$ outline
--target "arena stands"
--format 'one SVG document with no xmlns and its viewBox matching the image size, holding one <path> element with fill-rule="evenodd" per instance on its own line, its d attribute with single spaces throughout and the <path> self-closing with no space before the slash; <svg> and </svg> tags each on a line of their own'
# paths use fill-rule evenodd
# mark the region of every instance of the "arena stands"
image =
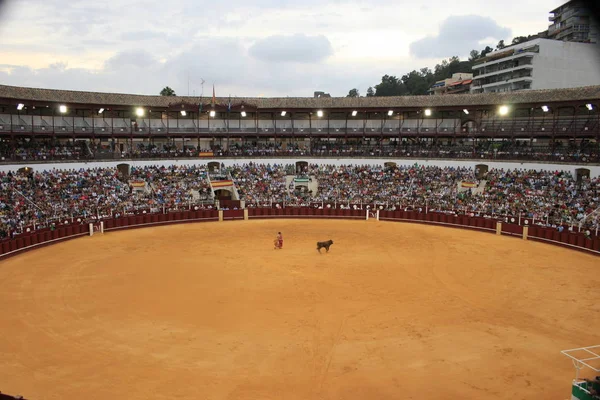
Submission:
<svg viewBox="0 0 600 400">
<path fill-rule="evenodd" d="M 317 189 L 311 192 L 301 190 L 285 182 L 289 175 L 296 177 L 293 165 L 269 165 L 249 163 L 233 165 L 219 172 L 232 177 L 240 197 L 248 207 L 277 206 L 346 207 L 352 205 L 381 206 L 388 210 L 402 210 L 436 211 L 493 218 L 530 218 L 535 224 L 563 229 L 578 228 L 582 219 L 600 207 L 600 178 L 576 180 L 570 173 L 562 172 L 515 170 L 491 170 L 478 181 L 472 168 L 428 167 L 413 165 L 386 167 L 371 165 L 311 165 L 300 175 Z M 68 221 L 84 221 L 132 214 L 183 210 L 211 205 L 214 200 L 205 165 L 161 167 L 133 167 L 128 181 L 123 180 L 116 168 L 99 168 L 64 171 L 54 170 L 28 172 L 0 173 L 0 235 L 6 237 Z M 582 228 L 595 236 L 600 220 L 597 216 L 584 221 Z M 131 181 L 141 183 L 145 190 L 134 190 Z M 462 182 L 468 182 L 469 189 L 459 189 Z"/>
<path fill-rule="evenodd" d="M 350 158 L 357 157 L 367 158 L 373 157 L 420 159 L 462 159 L 551 162 L 586 164 L 600 162 L 600 151 L 595 144 L 585 140 L 575 143 L 571 141 L 557 141 L 540 145 L 531 145 L 527 142 L 506 140 L 502 141 L 480 141 L 476 142 L 458 141 L 454 143 L 435 141 L 382 142 L 375 144 L 370 142 L 354 141 L 323 142 L 315 139 L 308 147 L 301 147 L 298 143 L 277 141 L 266 143 L 251 141 L 234 142 L 226 148 L 217 144 L 207 148 L 198 148 L 192 145 L 183 146 L 179 143 L 151 144 L 139 143 L 132 147 L 129 143 L 121 150 L 84 141 L 57 141 L 53 143 L 43 140 L 31 140 L 12 146 L 6 141 L 0 142 L 0 162 L 42 162 L 72 160 L 157 159 L 197 159 L 200 153 L 209 153 L 218 158 L 242 157 L 246 158 L 261 157 L 291 157 L 304 156 L 317 158 L 322 157 Z"/>
</svg>

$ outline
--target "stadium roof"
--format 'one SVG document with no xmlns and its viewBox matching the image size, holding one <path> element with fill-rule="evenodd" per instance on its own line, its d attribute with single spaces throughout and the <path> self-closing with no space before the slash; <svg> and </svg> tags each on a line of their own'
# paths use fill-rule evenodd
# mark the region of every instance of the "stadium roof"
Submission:
<svg viewBox="0 0 600 400">
<path fill-rule="evenodd" d="M 237 97 L 230 99 L 233 104 L 242 103 L 262 109 L 318 109 L 357 108 L 361 109 L 396 108 L 456 107 L 487 106 L 506 104 L 526 104 L 591 102 L 600 100 L 600 86 L 589 86 L 579 88 L 535 90 L 499 93 L 464 94 L 429 96 L 361 97 L 357 98 L 343 97 L 320 98 L 308 97 L 265 98 L 255 97 Z M 199 104 L 210 104 L 213 99 L 209 96 L 202 97 L 180 96 L 175 97 L 76 91 L 32 88 L 0 85 L 0 100 L 11 102 L 64 103 L 68 104 L 118 106 L 140 106 L 160 108 L 168 108 L 180 103 Z M 216 97 L 216 104 L 228 104 L 229 97 Z"/>
</svg>

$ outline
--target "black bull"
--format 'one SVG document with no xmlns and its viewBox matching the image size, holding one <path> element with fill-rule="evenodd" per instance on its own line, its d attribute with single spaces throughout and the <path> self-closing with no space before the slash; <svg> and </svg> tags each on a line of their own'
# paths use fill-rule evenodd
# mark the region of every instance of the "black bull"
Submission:
<svg viewBox="0 0 600 400">
<path fill-rule="evenodd" d="M 320 254 L 320 249 L 322 248 L 326 248 L 327 253 L 328 252 L 330 247 L 334 242 L 331 240 L 327 240 L 329 241 L 317 242 L 317 249 L 319 252 Z"/>
</svg>

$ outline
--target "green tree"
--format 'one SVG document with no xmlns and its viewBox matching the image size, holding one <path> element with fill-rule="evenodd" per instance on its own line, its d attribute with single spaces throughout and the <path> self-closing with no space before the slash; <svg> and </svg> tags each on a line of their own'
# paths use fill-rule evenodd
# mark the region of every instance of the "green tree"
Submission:
<svg viewBox="0 0 600 400">
<path fill-rule="evenodd" d="M 481 51 L 481 57 L 485 57 L 485 56 L 493 51 L 493 48 L 489 47 L 491 46 L 486 46 L 486 48 L 485 49 Z"/>
<path fill-rule="evenodd" d="M 174 90 L 168 86 L 167 86 L 163 88 L 160 93 L 161 96 L 176 96 L 176 94 Z"/>
<path fill-rule="evenodd" d="M 406 89 L 403 84 L 401 80 L 396 77 L 397 76 L 384 75 L 380 83 L 375 86 L 375 96 L 400 96 L 406 94 Z"/>
<path fill-rule="evenodd" d="M 506 46 L 504 42 L 504 40 L 500 40 L 497 45 L 496 48 L 496 50 L 500 50 L 505 48 Z"/>
<path fill-rule="evenodd" d="M 375 96 L 375 93 L 373 87 L 369 87 L 367 90 L 366 95 L 367 97 L 371 97 Z"/>
<path fill-rule="evenodd" d="M 479 51 L 475 50 L 472 50 L 470 53 L 469 61 L 472 62 L 476 60 L 481 56 Z"/>
<path fill-rule="evenodd" d="M 538 37 L 538 35 L 529 35 L 527 36 L 518 36 L 512 39 L 512 45 L 516 45 L 522 43 L 532 40 Z"/>
<path fill-rule="evenodd" d="M 355 88 L 354 88 L 352 89 L 351 89 L 346 97 L 360 97 L 359 92 L 359 90 Z"/>
</svg>

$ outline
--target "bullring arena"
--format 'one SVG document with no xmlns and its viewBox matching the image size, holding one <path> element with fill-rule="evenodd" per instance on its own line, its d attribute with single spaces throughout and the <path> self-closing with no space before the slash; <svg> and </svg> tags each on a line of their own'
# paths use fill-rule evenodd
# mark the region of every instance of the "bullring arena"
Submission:
<svg viewBox="0 0 600 400">
<path fill-rule="evenodd" d="M 158 97 L 58 91 L 0 86 L 0 331 L 0 391 L 28 399 L 367 399 L 590 399 L 595 387 L 583 379 L 598 376 L 600 357 L 595 348 L 560 354 L 564 350 L 599 344 L 600 165 L 600 87 L 488 95 L 347 99 L 244 99 L 228 107 L 222 99 L 204 105 L 201 98 L 184 97 L 173 100 Z M 318 253 L 316 243 L 332 239 L 331 251 Z M 284 248 L 275 251 L 272 243 L 279 231 L 283 234 Z M 501 104 L 510 104 L 508 116 L 495 113 Z M 574 356 L 582 369 L 577 373 L 567 355 Z"/>
<path fill-rule="evenodd" d="M 568 348 L 573 341 L 593 343 L 600 328 L 595 309 L 598 299 L 597 257 L 544 244 L 456 229 L 378 221 L 292 220 L 262 220 L 256 221 L 212 222 L 131 230 L 78 239 L 37 250 L 2 262 L 0 272 L 3 289 L 0 298 L 6 311 L 0 319 L 2 333 L 0 370 L 5 390 L 45 399 L 83 398 L 92 399 L 120 398 L 124 392 L 129 399 L 205 398 L 216 399 L 365 399 L 428 398 L 476 398 L 499 399 L 530 398 L 563 399 L 568 391 L 563 378 L 572 376 L 572 368 L 555 349 Z M 336 238 L 329 254 L 319 255 L 313 246 L 316 238 Z M 277 229 L 285 234 L 284 251 L 273 251 L 270 240 Z"/>
</svg>

